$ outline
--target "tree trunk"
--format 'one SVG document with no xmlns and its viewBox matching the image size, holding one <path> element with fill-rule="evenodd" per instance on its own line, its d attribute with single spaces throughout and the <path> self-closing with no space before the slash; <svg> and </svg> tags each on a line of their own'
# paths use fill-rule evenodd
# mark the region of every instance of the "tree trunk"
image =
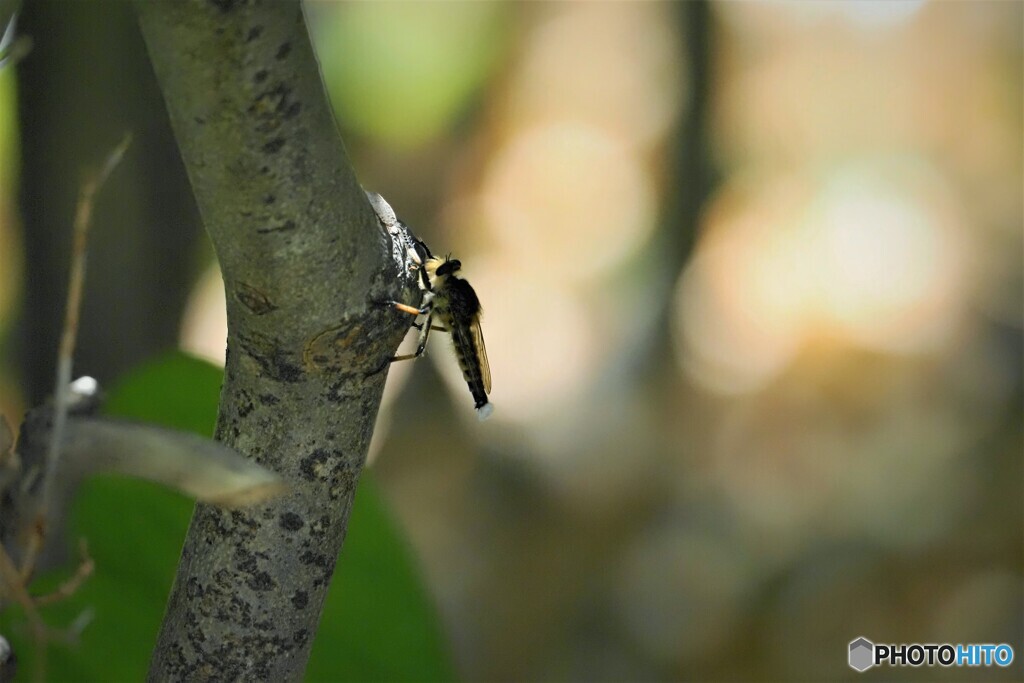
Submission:
<svg viewBox="0 0 1024 683">
<path fill-rule="evenodd" d="M 214 243 L 225 280 L 229 328 L 227 364 L 215 437 L 279 473 L 290 484 L 290 493 L 270 504 L 233 512 L 198 504 L 150 667 L 150 680 L 298 680 L 302 676 L 345 530 L 356 485 L 371 436 L 386 373 L 382 370 L 408 328 L 408 319 L 375 302 L 413 296 L 413 283 L 394 261 L 392 248 L 350 167 L 326 97 L 299 3 L 270 0 L 140 0 L 137 6 L 144 35 L 204 223 Z"/>
</svg>

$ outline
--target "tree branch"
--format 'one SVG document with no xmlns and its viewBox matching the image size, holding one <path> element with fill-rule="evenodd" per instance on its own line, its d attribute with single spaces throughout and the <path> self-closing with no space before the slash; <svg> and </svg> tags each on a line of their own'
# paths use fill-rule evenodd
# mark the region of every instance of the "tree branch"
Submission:
<svg viewBox="0 0 1024 683">
<path fill-rule="evenodd" d="M 409 323 L 375 301 L 414 296 L 414 283 L 393 259 L 391 239 L 380 225 L 349 164 L 326 97 L 299 3 L 270 0 L 140 0 L 137 4 L 142 29 L 206 228 L 212 238 L 225 280 L 229 329 L 227 361 L 215 437 L 282 475 L 291 492 L 273 503 L 231 512 L 200 504 L 196 508 L 151 664 L 149 680 L 298 680 L 302 676 L 334 565 L 341 546 L 356 485 L 371 436 L 386 373 L 374 373 L 396 349 Z"/>
</svg>

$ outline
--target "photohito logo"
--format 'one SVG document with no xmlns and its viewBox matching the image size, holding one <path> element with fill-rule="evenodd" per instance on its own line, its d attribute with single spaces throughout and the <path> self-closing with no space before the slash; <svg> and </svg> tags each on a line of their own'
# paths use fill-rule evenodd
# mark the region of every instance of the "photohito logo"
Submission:
<svg viewBox="0 0 1024 683">
<path fill-rule="evenodd" d="M 863 672 L 874 666 L 885 664 L 891 666 L 990 666 L 1008 667 L 1014 659 L 1014 649 L 1006 644 L 876 644 L 863 637 L 859 637 L 849 643 L 848 656 L 849 666 L 859 672 Z"/>
</svg>

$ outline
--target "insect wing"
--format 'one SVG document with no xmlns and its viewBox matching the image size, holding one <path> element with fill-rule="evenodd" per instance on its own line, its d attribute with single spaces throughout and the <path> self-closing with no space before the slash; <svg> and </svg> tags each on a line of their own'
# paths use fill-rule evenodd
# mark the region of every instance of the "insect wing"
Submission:
<svg viewBox="0 0 1024 683">
<path fill-rule="evenodd" d="M 471 328 L 471 332 L 477 351 L 477 357 L 480 368 L 480 372 L 485 391 L 488 395 L 491 390 L 491 374 L 482 331 L 479 319 L 478 318 L 473 321 Z"/>
</svg>

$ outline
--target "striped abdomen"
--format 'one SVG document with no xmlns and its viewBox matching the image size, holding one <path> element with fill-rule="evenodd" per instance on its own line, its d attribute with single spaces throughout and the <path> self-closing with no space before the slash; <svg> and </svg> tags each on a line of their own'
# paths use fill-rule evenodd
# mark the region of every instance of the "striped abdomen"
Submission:
<svg viewBox="0 0 1024 683">
<path fill-rule="evenodd" d="M 479 408 L 488 402 L 487 395 L 489 380 L 485 383 L 484 367 L 480 358 L 486 358 L 481 336 L 475 332 L 474 328 L 479 329 L 479 323 L 474 320 L 468 324 L 462 321 L 454 320 L 454 316 L 448 316 L 446 323 L 450 330 L 458 362 L 468 386 L 475 401 L 475 407 Z"/>
</svg>

